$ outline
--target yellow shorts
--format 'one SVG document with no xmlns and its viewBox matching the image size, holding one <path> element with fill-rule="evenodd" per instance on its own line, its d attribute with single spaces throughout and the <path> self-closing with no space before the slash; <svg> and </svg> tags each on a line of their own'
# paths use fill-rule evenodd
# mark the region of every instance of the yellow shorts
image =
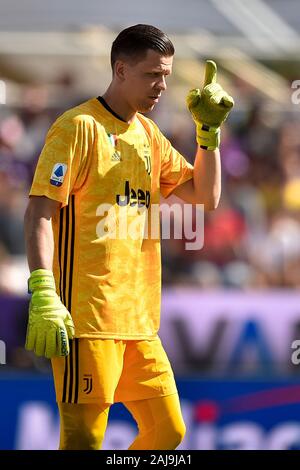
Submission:
<svg viewBox="0 0 300 470">
<path fill-rule="evenodd" d="M 113 403 L 152 398 L 177 393 L 176 385 L 170 363 L 159 338 L 152 340 L 143 340 L 139 341 L 127 340 L 76 338 L 70 342 L 70 353 L 68 357 L 57 357 L 52 359 L 52 364 L 57 401 L 68 403 L 87 403 L 94 402 Z"/>
</svg>

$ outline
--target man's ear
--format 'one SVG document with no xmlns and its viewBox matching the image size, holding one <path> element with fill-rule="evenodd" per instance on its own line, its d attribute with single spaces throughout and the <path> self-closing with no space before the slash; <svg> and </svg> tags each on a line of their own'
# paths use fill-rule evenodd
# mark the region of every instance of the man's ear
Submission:
<svg viewBox="0 0 300 470">
<path fill-rule="evenodd" d="M 114 65 L 114 75 L 118 80 L 123 81 L 125 80 L 126 72 L 126 64 L 121 60 L 116 60 L 115 64 Z"/>
</svg>

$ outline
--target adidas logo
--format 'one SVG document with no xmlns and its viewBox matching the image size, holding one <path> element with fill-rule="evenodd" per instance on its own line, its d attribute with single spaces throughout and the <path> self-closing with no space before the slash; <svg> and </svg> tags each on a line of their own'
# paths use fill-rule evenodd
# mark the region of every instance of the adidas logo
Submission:
<svg viewBox="0 0 300 470">
<path fill-rule="evenodd" d="M 115 151 L 112 156 L 111 159 L 111 161 L 121 161 L 121 156 L 119 152 L 117 151 Z"/>
<path fill-rule="evenodd" d="M 117 149 L 116 151 L 117 142 L 118 140 L 117 135 L 112 134 L 108 133 L 107 135 L 109 140 L 111 144 L 114 149 L 114 152 L 111 157 L 111 161 L 121 161 L 121 155 L 119 151 Z"/>
</svg>

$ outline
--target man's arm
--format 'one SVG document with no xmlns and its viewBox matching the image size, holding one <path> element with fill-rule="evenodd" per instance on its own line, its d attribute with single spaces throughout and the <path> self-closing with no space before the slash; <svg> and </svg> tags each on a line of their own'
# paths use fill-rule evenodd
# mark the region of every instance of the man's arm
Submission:
<svg viewBox="0 0 300 470">
<path fill-rule="evenodd" d="M 26 340 L 26 349 L 34 351 L 37 355 L 49 358 L 68 355 L 70 350 L 68 338 L 74 338 L 74 325 L 70 314 L 57 295 L 54 277 L 52 271 L 54 244 L 51 220 L 58 211 L 61 203 L 42 196 L 35 196 L 30 199 L 25 215 L 24 224 L 28 262 L 31 273 L 28 283 L 29 290 L 32 295 L 29 310 Z"/>
<path fill-rule="evenodd" d="M 207 61 L 206 65 L 205 74 L 204 85 L 202 89 L 194 89 L 190 91 L 187 97 L 187 105 L 190 112 L 196 125 L 196 139 L 198 143 L 198 148 L 194 166 L 193 178 L 175 189 L 173 193 L 187 202 L 193 203 L 204 204 L 206 210 L 212 210 L 216 208 L 220 199 L 221 187 L 221 168 L 219 148 L 220 142 L 220 126 L 226 119 L 234 104 L 233 98 L 226 93 L 216 81 L 217 73 L 217 65 L 212 61 Z"/>
<path fill-rule="evenodd" d="M 220 153 L 218 149 L 212 150 L 203 150 L 198 145 L 198 148 L 194 164 L 193 178 L 178 186 L 172 193 L 187 202 L 194 204 L 203 204 L 205 210 L 213 210 L 217 208 L 219 202 L 221 191 L 221 170 Z"/>
<path fill-rule="evenodd" d="M 61 203 L 42 196 L 31 196 L 24 218 L 24 226 L 26 246 L 27 255 L 29 268 L 31 272 L 37 269 L 43 269 L 52 270 L 54 244 L 53 239 L 53 235 L 51 221 L 52 217 L 56 214 L 60 207 Z"/>
</svg>

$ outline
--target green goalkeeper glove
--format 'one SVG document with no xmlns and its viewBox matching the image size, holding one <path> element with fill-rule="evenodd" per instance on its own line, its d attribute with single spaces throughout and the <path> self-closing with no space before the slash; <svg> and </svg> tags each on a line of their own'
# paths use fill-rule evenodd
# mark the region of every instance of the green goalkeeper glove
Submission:
<svg viewBox="0 0 300 470">
<path fill-rule="evenodd" d="M 52 272 L 44 269 L 39 269 L 32 272 L 28 281 L 28 288 L 32 296 L 29 308 L 29 316 L 25 349 L 32 350 L 39 356 L 43 356 L 50 358 L 57 356 L 65 356 L 69 354 L 69 343 L 68 338 L 73 339 L 75 332 L 74 325 L 70 314 L 61 301 L 55 290 L 55 282 Z"/>
<path fill-rule="evenodd" d="M 217 69 L 215 62 L 208 60 L 206 64 L 204 85 L 202 90 L 198 89 L 194 89 L 189 92 L 187 98 L 187 104 L 188 108 L 191 113 L 196 125 L 197 141 L 201 148 L 208 150 L 214 150 L 220 146 L 220 126 L 227 117 L 234 104 L 233 98 L 226 93 L 218 83 L 216 83 Z"/>
</svg>

